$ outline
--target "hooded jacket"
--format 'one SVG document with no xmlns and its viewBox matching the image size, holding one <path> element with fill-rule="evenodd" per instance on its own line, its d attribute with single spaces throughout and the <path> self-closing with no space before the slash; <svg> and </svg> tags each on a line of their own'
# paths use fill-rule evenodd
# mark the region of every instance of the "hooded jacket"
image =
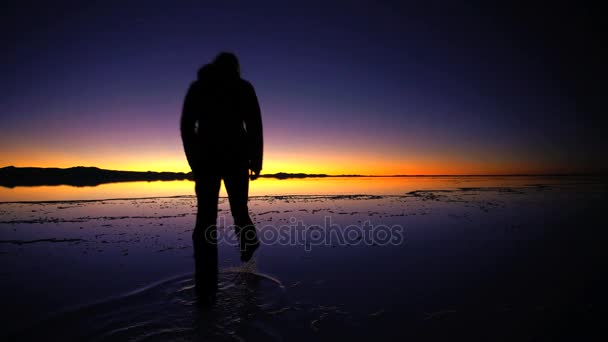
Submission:
<svg viewBox="0 0 608 342">
<path fill-rule="evenodd" d="M 184 101 L 181 120 L 181 134 L 188 161 L 193 170 L 201 168 L 208 169 L 227 167 L 232 168 L 246 163 L 251 170 L 258 171 L 262 170 L 263 150 L 263 137 L 261 113 L 257 97 L 253 86 L 247 81 L 236 75 L 223 74 L 211 65 L 206 65 L 199 71 L 197 80 L 193 82 L 189 88 Z"/>
</svg>

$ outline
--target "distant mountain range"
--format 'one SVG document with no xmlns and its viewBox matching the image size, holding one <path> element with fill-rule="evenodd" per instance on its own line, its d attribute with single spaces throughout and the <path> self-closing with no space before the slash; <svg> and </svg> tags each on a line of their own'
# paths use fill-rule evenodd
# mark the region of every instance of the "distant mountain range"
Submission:
<svg viewBox="0 0 608 342">
<path fill-rule="evenodd" d="M 28 167 L 19 167 L 9 166 L 0 168 L 0 186 L 11 188 L 19 186 L 69 185 L 74 186 L 95 186 L 107 183 L 141 181 L 161 181 L 184 180 L 193 180 L 192 172 L 157 172 L 149 171 L 145 172 L 108 170 L 95 167 L 50 168 Z M 279 172 L 272 174 L 261 174 L 260 178 L 291 179 L 337 177 L 481 177 L 539 176 L 584 176 L 584 174 L 515 174 L 493 175 L 387 175 L 383 176 L 377 175 L 365 175 L 351 174 L 335 175 Z"/>
<path fill-rule="evenodd" d="M 19 167 L 9 166 L 0 168 L 0 186 L 12 188 L 18 186 L 70 185 L 71 186 L 94 186 L 106 183 L 140 181 L 164 181 L 193 179 L 192 173 L 176 172 L 155 172 L 121 171 L 101 169 L 96 167 L 47 168 L 29 167 Z M 264 174 L 259 177 L 280 179 L 301 178 L 339 177 L 334 175 L 320 174 L 290 173 L 281 172 L 274 174 Z M 362 177 L 359 175 L 340 175 L 340 177 Z"/>
</svg>

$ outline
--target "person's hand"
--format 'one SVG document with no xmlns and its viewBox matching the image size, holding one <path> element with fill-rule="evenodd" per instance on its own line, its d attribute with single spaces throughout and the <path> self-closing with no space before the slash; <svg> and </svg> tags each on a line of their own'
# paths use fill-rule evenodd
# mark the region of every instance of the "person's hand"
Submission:
<svg viewBox="0 0 608 342">
<path fill-rule="evenodd" d="M 250 170 L 250 178 L 252 181 L 257 179 L 259 177 L 260 171 L 261 170 Z"/>
</svg>

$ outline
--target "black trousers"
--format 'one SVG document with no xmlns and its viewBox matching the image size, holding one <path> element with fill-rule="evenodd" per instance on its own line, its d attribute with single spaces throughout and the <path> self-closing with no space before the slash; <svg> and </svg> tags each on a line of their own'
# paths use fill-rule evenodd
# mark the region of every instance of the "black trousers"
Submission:
<svg viewBox="0 0 608 342">
<path fill-rule="evenodd" d="M 249 215 L 248 204 L 249 170 L 245 163 L 229 168 L 214 170 L 207 170 L 194 173 L 195 177 L 195 190 L 197 197 L 197 204 L 198 208 L 195 231 L 206 231 L 211 227 L 215 228 L 217 223 L 218 199 L 221 182 L 223 180 L 228 194 L 229 202 L 231 211 L 237 231 L 243 227 L 253 225 L 252 221 Z"/>
</svg>

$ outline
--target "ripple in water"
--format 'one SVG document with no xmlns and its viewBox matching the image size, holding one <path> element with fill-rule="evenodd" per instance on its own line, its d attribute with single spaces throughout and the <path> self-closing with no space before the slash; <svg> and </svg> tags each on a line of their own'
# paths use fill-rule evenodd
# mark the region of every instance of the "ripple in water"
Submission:
<svg viewBox="0 0 608 342">
<path fill-rule="evenodd" d="M 243 268 L 225 269 L 218 273 L 215 280 L 213 276 L 204 278 L 196 274 L 183 275 L 150 285 L 119 297 L 88 306 L 59 315 L 31 329 L 22 337 L 27 339 L 52 337 L 58 340 L 127 340 L 133 341 L 164 340 L 230 340 L 253 339 L 279 340 L 280 336 L 271 326 L 269 320 L 270 315 L 285 306 L 285 289 L 279 280 L 271 276 L 255 272 L 254 267 L 250 265 Z"/>
</svg>

